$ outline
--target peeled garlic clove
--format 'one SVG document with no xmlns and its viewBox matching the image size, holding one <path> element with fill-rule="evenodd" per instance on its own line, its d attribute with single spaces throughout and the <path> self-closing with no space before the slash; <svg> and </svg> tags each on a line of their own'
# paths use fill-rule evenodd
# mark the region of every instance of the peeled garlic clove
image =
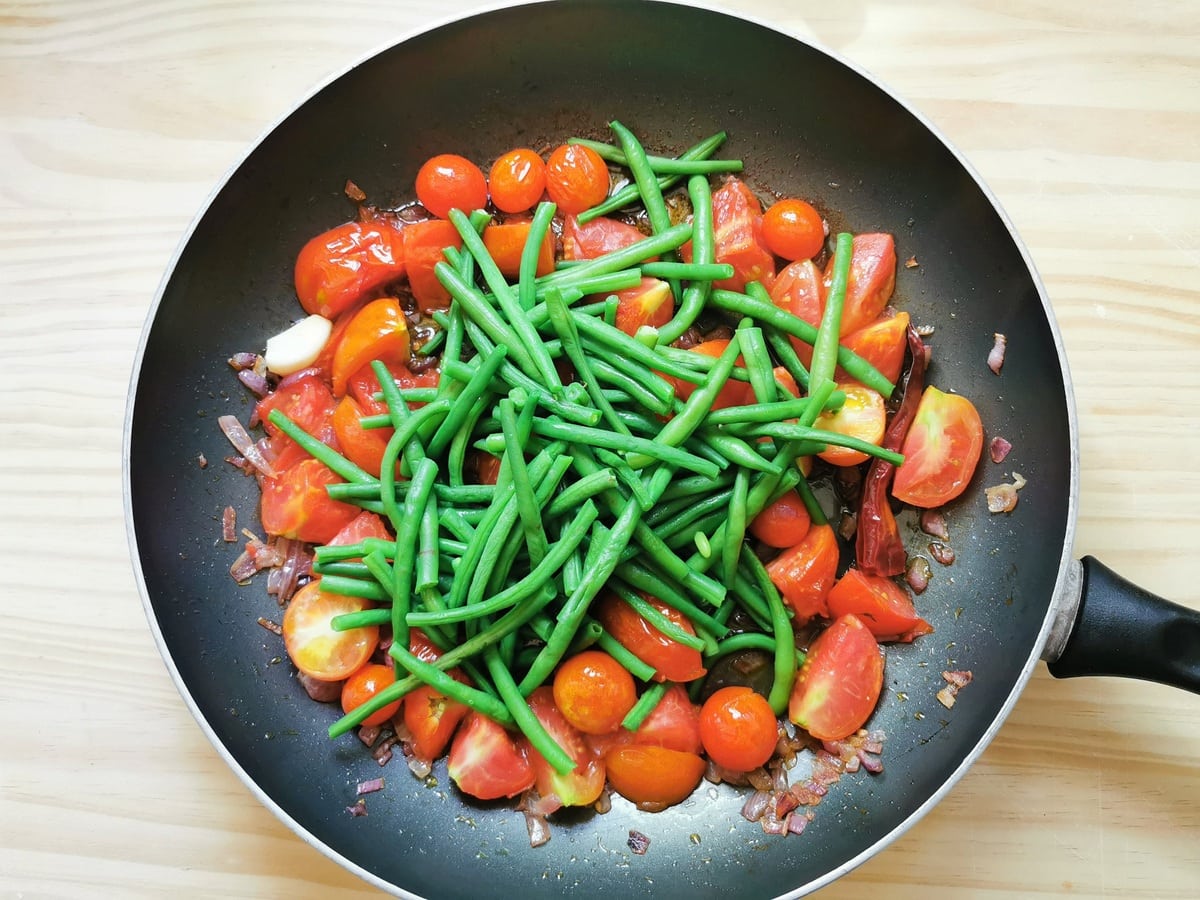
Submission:
<svg viewBox="0 0 1200 900">
<path fill-rule="evenodd" d="M 316 360 L 329 338 L 332 330 L 332 321 L 318 315 L 310 315 L 279 334 L 267 339 L 264 361 L 269 371 L 279 375 L 287 375 L 309 366 Z"/>
</svg>

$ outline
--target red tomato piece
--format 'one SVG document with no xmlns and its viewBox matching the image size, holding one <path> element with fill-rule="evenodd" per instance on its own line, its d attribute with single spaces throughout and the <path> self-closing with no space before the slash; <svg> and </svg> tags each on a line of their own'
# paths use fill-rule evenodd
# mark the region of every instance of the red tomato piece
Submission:
<svg viewBox="0 0 1200 900">
<path fill-rule="evenodd" d="M 363 611 L 372 605 L 367 600 L 326 592 L 321 589 L 320 578 L 303 586 L 290 600 L 282 621 L 282 632 L 286 650 L 295 667 L 308 676 L 324 681 L 342 681 L 365 664 L 378 645 L 378 627 L 370 626 L 339 632 L 332 629 L 331 622 L 335 616 Z"/>
<path fill-rule="evenodd" d="M 529 210 L 540 201 L 546 186 L 546 169 L 544 161 L 535 151 L 525 148 L 519 148 L 505 153 L 494 162 L 488 175 L 488 185 L 492 201 L 496 208 L 507 213 L 517 213 Z"/>
<path fill-rule="evenodd" d="M 521 745 L 500 724 L 477 712 L 471 712 L 453 739 L 448 758 L 448 773 L 462 791 L 478 799 L 489 800 L 516 796 L 534 785 L 535 773 Z"/>
<path fill-rule="evenodd" d="M 750 524 L 749 529 L 754 537 L 768 546 L 779 549 L 787 549 L 800 543 L 808 532 L 811 525 L 810 514 L 800 497 L 793 491 L 789 491 L 760 512 Z"/>
<path fill-rule="evenodd" d="M 317 373 L 311 370 L 305 370 L 282 379 L 276 390 L 259 401 L 254 414 L 269 435 L 277 471 L 286 469 L 310 456 L 268 419 L 271 410 L 278 409 L 306 432 L 329 446 L 337 447 L 336 435 L 332 425 L 332 415 L 337 404 L 327 385 Z"/>
<path fill-rule="evenodd" d="M 386 297 L 371 301 L 355 314 L 345 330 L 333 356 L 332 385 L 334 397 L 341 397 L 345 395 L 349 378 L 374 359 L 394 364 L 404 364 L 409 360 L 410 340 L 405 314 L 396 298 Z"/>
<path fill-rule="evenodd" d="M 911 505 L 924 508 L 938 507 L 957 497 L 965 490 L 973 475 L 982 451 L 983 441 L 983 427 L 978 413 L 971 401 L 961 395 L 945 393 L 929 385 L 923 393 L 913 420 L 901 450 L 906 460 L 897 468 L 892 488 L 893 496 Z"/>
<path fill-rule="evenodd" d="M 680 752 L 657 746 L 632 744 L 614 748 L 605 755 L 605 763 L 609 782 L 614 790 L 643 810 L 659 811 L 687 799 L 699 784 L 706 768 L 705 760 L 697 754 Z"/>
<path fill-rule="evenodd" d="M 703 704 L 700 714 L 700 732 L 704 749 L 709 758 L 718 765 L 734 771 L 747 772 L 765 765 L 774 753 L 778 740 L 778 722 L 767 700 L 747 686 L 728 686 L 715 691 Z"/>
<path fill-rule="evenodd" d="M 450 300 L 449 294 L 438 280 L 434 271 L 437 263 L 445 260 L 443 250 L 449 246 L 461 248 L 462 244 L 461 237 L 452 223 L 438 219 L 415 223 L 406 226 L 404 233 L 404 250 L 406 259 L 409 287 L 421 311 L 426 313 L 436 310 L 448 308 Z"/>
<path fill-rule="evenodd" d="M 876 319 L 887 305 L 894 290 L 897 264 L 893 236 L 885 233 L 855 234 L 853 241 L 850 269 L 841 322 L 840 335 L 846 335 L 867 325 Z M 831 284 L 836 258 L 835 253 L 827 265 L 824 276 L 826 294 Z"/>
<path fill-rule="evenodd" d="M 827 595 L 835 580 L 839 556 L 837 540 L 832 528 L 827 525 L 812 525 L 800 543 L 782 553 L 766 567 L 771 579 L 794 612 L 797 624 L 803 624 L 815 616 L 828 617 Z"/>
<path fill-rule="evenodd" d="M 686 690 L 680 684 L 672 684 L 663 695 L 659 703 L 633 735 L 635 743 L 662 747 L 688 753 L 700 753 L 702 745 L 699 726 L 700 707 L 691 702 Z"/>
<path fill-rule="evenodd" d="M 776 306 L 802 319 L 815 327 L 819 326 L 823 312 L 826 295 L 826 289 L 821 272 L 810 259 L 789 264 L 779 273 L 770 290 L 771 297 Z M 792 336 L 791 342 L 802 362 L 807 366 L 811 365 L 812 345 Z"/>
<path fill-rule="evenodd" d="M 371 290 L 399 278 L 405 271 L 404 239 L 400 230 L 382 219 L 370 222 L 352 222 L 339 226 L 313 238 L 303 247 L 298 255 L 294 271 L 295 288 L 302 307 L 308 312 L 333 319 Z"/>
<path fill-rule="evenodd" d="M 482 236 L 484 244 L 501 272 L 511 280 L 515 280 L 519 274 L 521 258 L 531 230 L 531 223 L 527 221 L 515 221 L 499 224 L 491 224 L 485 227 Z M 552 232 L 547 230 L 540 248 L 536 270 L 536 275 L 541 276 L 554 270 L 554 240 Z"/>
<path fill-rule="evenodd" d="M 568 260 L 591 259 L 633 244 L 645 237 L 638 229 L 621 221 L 604 217 L 598 217 L 583 224 L 579 223 L 574 215 L 567 215 L 564 220 L 562 236 L 563 257 Z"/>
<path fill-rule="evenodd" d="M 852 734 L 865 724 L 876 706 L 882 688 L 884 663 L 882 652 L 867 626 L 853 614 L 839 618 L 814 641 L 798 674 L 789 701 L 789 719 L 819 740 L 840 740 Z"/>
<path fill-rule="evenodd" d="M 886 427 L 886 404 L 878 392 L 854 382 L 837 384 L 837 389 L 845 393 L 846 397 L 843 407 L 834 411 L 823 411 L 814 422 L 816 428 L 859 439 L 878 446 L 882 441 Z M 830 444 L 817 455 L 834 466 L 854 466 L 868 459 L 868 454 L 861 451 Z"/>
<path fill-rule="evenodd" d="M 700 651 L 672 640 L 654 627 L 617 595 L 610 595 L 599 602 L 595 610 L 596 617 L 611 636 L 642 660 L 656 669 L 655 681 L 687 682 L 703 676 L 706 671 L 703 666 Z M 694 629 L 685 616 L 655 598 L 642 594 L 643 598 L 684 631 L 694 634 Z"/>
<path fill-rule="evenodd" d="M 867 574 L 856 568 L 850 568 L 829 592 L 828 603 L 831 616 L 835 618 L 852 614 L 859 618 L 879 641 L 911 642 L 915 637 L 933 632 L 932 626 L 917 614 L 908 591 L 891 578 Z"/>
<path fill-rule="evenodd" d="M 425 762 L 431 762 L 442 755 L 462 720 L 470 710 L 465 704 L 445 696 L 429 685 L 422 685 L 404 697 L 402 712 L 403 722 L 410 736 L 414 757 Z M 461 681 L 466 681 L 466 677 L 459 670 L 455 669 L 449 673 Z"/>
<path fill-rule="evenodd" d="M 377 538 L 383 540 L 391 540 L 392 536 L 382 518 L 378 515 L 364 509 L 358 515 L 327 542 L 331 546 L 346 546 L 360 543 L 367 538 Z"/>
<path fill-rule="evenodd" d="M 742 291 L 748 282 L 756 280 L 769 289 L 775 277 L 774 258 L 762 241 L 762 209 L 759 200 L 745 184 L 736 178 L 732 178 L 712 194 L 715 262 L 733 265 L 735 275 L 729 279 L 714 282 L 714 288 Z"/>
<path fill-rule="evenodd" d="M 907 311 L 896 312 L 886 309 L 875 321 L 843 337 L 840 343 L 865 359 L 894 384 L 899 380 L 903 367 L 907 345 L 907 330 L 911 319 Z M 837 375 L 839 381 L 850 379 L 839 367 Z"/>
<path fill-rule="evenodd" d="M 415 188 L 419 202 L 436 217 L 445 219 L 454 207 L 467 214 L 486 206 L 488 198 L 487 183 L 482 171 L 470 160 L 455 154 L 441 154 L 431 158 L 422 165 L 416 177 Z"/>
<path fill-rule="evenodd" d="M 301 461 L 280 473 L 262 478 L 261 522 L 267 533 L 319 544 L 326 543 L 357 516 L 359 508 L 330 498 L 326 490 L 327 485 L 343 481 L 319 460 L 309 458 Z"/>
<path fill-rule="evenodd" d="M 609 173 L 605 162 L 595 151 L 581 145 L 565 144 L 552 151 L 546 163 L 546 190 L 550 198 L 557 206 L 559 212 L 565 214 L 578 214 L 603 202 L 607 198 L 609 187 Z"/>
<path fill-rule="evenodd" d="M 820 253 L 824 246 L 826 235 L 825 224 L 819 212 L 806 201 L 798 199 L 784 199 L 773 204 L 764 212 L 762 230 L 764 243 L 771 252 L 789 261 L 808 260 Z"/>
<path fill-rule="evenodd" d="M 712 405 L 713 409 L 752 404 L 755 400 L 752 386 L 747 382 L 730 379 L 721 389 Z M 715 358 L 719 357 L 729 345 L 729 339 L 714 339 L 702 342 L 690 348 L 690 351 L 703 354 Z M 690 382 L 668 376 L 664 376 L 675 385 L 677 396 L 682 400 L 686 401 L 698 386 Z M 739 354 L 735 362 L 736 366 L 744 366 L 744 358 Z"/>
<path fill-rule="evenodd" d="M 352 674 L 342 685 L 341 704 L 344 712 L 349 713 L 375 697 L 383 688 L 395 682 L 394 668 L 389 665 L 366 663 Z M 401 701 L 397 700 L 372 713 L 361 722 L 365 726 L 380 725 L 392 718 L 400 709 Z"/>
<path fill-rule="evenodd" d="M 569 722 L 555 704 L 551 688 L 541 687 L 532 692 L 528 698 L 529 705 L 543 727 L 576 764 L 574 771 L 563 774 L 554 769 L 536 749 L 530 745 L 528 755 L 535 773 L 535 782 L 539 796 L 550 805 L 575 806 L 589 806 L 600 797 L 606 783 L 606 773 L 603 761 L 593 756 L 581 732 Z"/>
<path fill-rule="evenodd" d="M 353 397 L 365 416 L 387 413 L 386 402 L 375 397 L 381 392 L 381 386 L 372 366 L 368 365 L 361 368 L 350 378 L 347 387 L 348 395 Z M 425 388 L 437 387 L 440 376 L 439 370 L 435 367 L 425 369 L 419 373 L 413 373 L 406 365 L 391 363 L 386 365 L 398 387 L 402 389 L 426 387 Z M 425 404 L 410 401 L 409 405 L 413 410 Z"/>
<path fill-rule="evenodd" d="M 333 426 L 343 455 L 360 467 L 378 478 L 380 474 L 383 458 L 392 429 L 364 429 L 359 422 L 364 414 L 351 395 L 347 395 L 341 399 L 333 414 Z"/>
<path fill-rule="evenodd" d="M 601 651 L 589 650 L 577 654 L 561 664 L 553 679 L 553 695 L 556 707 L 572 726 L 587 734 L 604 734 L 616 730 L 637 699 L 634 681 L 630 673 L 608 654 Z"/>
<path fill-rule="evenodd" d="M 618 329 L 632 336 L 644 325 L 660 327 L 670 321 L 674 312 L 673 297 L 669 283 L 658 279 L 644 277 L 637 286 L 616 292 L 618 303 L 614 324 Z"/>
</svg>

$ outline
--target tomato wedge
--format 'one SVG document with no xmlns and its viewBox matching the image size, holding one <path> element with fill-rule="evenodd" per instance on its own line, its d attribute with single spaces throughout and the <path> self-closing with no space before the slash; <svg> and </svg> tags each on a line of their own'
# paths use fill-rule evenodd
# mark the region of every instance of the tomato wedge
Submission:
<svg viewBox="0 0 1200 900">
<path fill-rule="evenodd" d="M 700 753 L 702 745 L 699 725 L 700 707 L 693 703 L 682 685 L 672 684 L 665 692 L 655 708 L 634 733 L 634 743 L 657 746 L 687 753 Z"/>
<path fill-rule="evenodd" d="M 911 318 L 906 311 L 897 312 L 888 308 L 873 322 L 843 337 L 841 344 L 865 359 L 894 384 L 899 380 L 903 367 L 907 345 L 907 332 Z M 836 376 L 838 381 L 851 380 L 840 367 Z"/>
<path fill-rule="evenodd" d="M 584 738 L 583 733 L 570 724 L 555 704 L 551 688 L 542 686 L 528 696 L 529 706 L 552 738 L 576 762 L 576 769 L 564 775 L 555 770 L 536 749 L 529 747 L 528 755 L 535 773 L 535 783 L 539 796 L 551 806 L 586 806 L 595 802 L 603 791 L 607 779 L 603 761 L 593 755 Z"/>
<path fill-rule="evenodd" d="M 893 236 L 886 233 L 855 234 L 853 241 L 850 269 L 841 322 L 840 335 L 847 335 L 869 324 L 876 319 L 886 306 L 894 290 L 897 263 Z M 836 258 L 835 254 L 828 262 L 823 278 L 826 294 L 831 284 Z"/>
<path fill-rule="evenodd" d="M 916 637 L 933 632 L 933 628 L 916 612 L 911 598 L 906 589 L 891 578 L 868 574 L 851 567 L 834 586 L 827 597 L 830 615 L 836 618 L 852 614 L 862 621 L 878 641 L 910 642 Z"/>
<path fill-rule="evenodd" d="M 327 542 L 329 545 L 342 546 L 357 544 L 367 538 L 376 538 L 384 540 L 391 539 L 391 535 L 382 518 L 378 515 L 364 509 L 358 515 Z"/>
<path fill-rule="evenodd" d="M 733 265 L 735 271 L 732 278 L 714 282 L 714 288 L 741 291 L 749 281 L 758 281 L 769 289 L 775 277 L 774 258 L 763 242 L 762 230 L 763 214 L 760 202 L 750 189 L 739 179 L 731 178 L 712 195 L 715 262 Z M 690 243 L 684 247 L 683 257 L 690 258 Z"/>
<path fill-rule="evenodd" d="M 398 301 L 390 296 L 371 301 L 354 315 L 334 352 L 332 368 L 332 387 L 335 398 L 345 395 L 349 378 L 373 360 L 396 364 L 404 364 L 409 360 L 410 343 L 406 317 Z"/>
<path fill-rule="evenodd" d="M 826 294 L 826 288 L 821 271 L 810 259 L 789 264 L 779 273 L 770 289 L 771 298 L 776 306 L 802 319 L 815 327 L 819 326 L 823 311 Z M 802 362 L 807 366 L 811 364 L 812 346 L 796 337 L 791 337 L 791 342 Z"/>
<path fill-rule="evenodd" d="M 771 579 L 794 612 L 798 624 L 802 624 L 815 616 L 828 617 L 827 595 L 835 580 L 839 556 L 837 540 L 832 528 L 827 525 L 812 525 L 800 543 L 782 553 L 766 567 Z"/>
<path fill-rule="evenodd" d="M 673 640 L 654 627 L 617 595 L 608 595 L 595 608 L 596 617 L 611 636 L 642 660 L 656 669 L 654 680 L 661 681 L 687 682 L 705 675 L 700 652 Z M 692 625 L 683 615 L 655 598 L 642 594 L 641 596 L 683 630 L 695 634 Z"/>
<path fill-rule="evenodd" d="M 705 760 L 697 754 L 686 753 L 657 746 L 632 744 L 614 748 L 605 755 L 605 765 L 609 782 L 615 791 L 645 811 L 659 811 L 687 799 L 699 784 L 706 768 Z"/>
<path fill-rule="evenodd" d="M 857 438 L 872 444 L 879 445 L 883 438 L 886 427 L 886 403 L 878 392 L 854 382 L 837 384 L 837 389 L 845 393 L 845 402 L 839 410 L 822 412 L 815 421 L 815 427 L 843 435 Z M 817 455 L 834 466 L 854 466 L 868 459 L 868 453 L 831 444 Z"/>
<path fill-rule="evenodd" d="M 381 387 L 372 367 L 368 365 L 361 368 L 350 378 L 347 387 L 348 394 L 352 396 L 365 415 L 383 414 L 387 412 L 387 404 L 381 399 L 376 399 L 376 395 L 380 393 Z M 386 365 L 395 383 L 402 389 L 421 387 L 436 387 L 440 376 L 437 367 L 428 368 L 418 373 L 414 373 L 405 365 L 393 363 Z M 424 404 L 413 402 L 408 405 L 413 409 L 418 408 Z"/>
<path fill-rule="evenodd" d="M 881 650 L 867 626 L 854 615 L 846 615 L 839 618 L 814 641 L 798 674 L 789 701 L 789 718 L 819 740 L 839 740 L 853 734 L 868 720 L 876 705 L 882 689 L 884 664 Z"/>
<path fill-rule="evenodd" d="M 721 389 L 712 405 L 712 409 L 717 409 L 754 403 L 753 387 L 747 382 L 729 379 Z M 719 357 L 729 345 L 729 339 L 712 339 L 695 345 L 688 350 L 715 358 Z M 698 386 L 690 382 L 669 376 L 664 376 L 675 385 L 676 393 L 680 400 L 686 401 Z M 735 365 L 744 366 L 744 358 L 739 354 Z"/>
<path fill-rule="evenodd" d="M 292 440 L 267 419 L 272 409 L 278 409 L 306 432 L 329 446 L 337 447 L 337 439 L 331 420 L 336 404 L 333 395 L 318 373 L 312 370 L 305 370 L 282 379 L 276 390 L 258 402 L 254 417 L 260 421 L 269 437 L 276 471 L 284 470 L 301 461 L 311 457 Z"/>
<path fill-rule="evenodd" d="M 392 429 L 364 429 L 359 423 L 364 413 L 350 394 L 341 399 L 334 411 L 332 422 L 339 446 L 343 454 L 361 468 L 378 478 L 380 474 L 383 458 Z"/>
<path fill-rule="evenodd" d="M 629 335 L 635 335 L 639 328 L 646 325 L 660 327 L 670 321 L 674 312 L 673 297 L 669 284 L 657 278 L 642 278 L 637 286 L 616 292 L 618 303 L 614 324 L 617 328 Z"/>
<path fill-rule="evenodd" d="M 451 743 L 448 759 L 448 773 L 462 791 L 478 799 L 490 800 L 516 796 L 534 785 L 535 777 L 534 769 L 521 746 L 502 726 L 486 716 L 473 711 L 468 716 Z"/>
<path fill-rule="evenodd" d="M 326 490 L 326 485 L 343 481 L 320 461 L 310 458 L 301 461 L 280 473 L 262 478 L 261 522 L 264 529 L 270 534 L 321 544 L 326 543 L 357 516 L 360 511 L 357 507 L 331 499 Z"/>
<path fill-rule="evenodd" d="M 320 579 L 316 579 L 303 586 L 290 600 L 282 621 L 282 632 L 286 650 L 295 667 L 310 677 L 325 681 L 342 681 L 368 661 L 378 643 L 378 627 L 370 626 L 339 632 L 334 630 L 330 623 L 335 616 L 358 612 L 371 607 L 370 601 L 326 592 L 321 589 Z"/>
<path fill-rule="evenodd" d="M 426 762 L 431 762 L 441 756 L 462 720 L 470 710 L 465 704 L 448 697 L 429 685 L 422 685 L 407 695 L 403 700 L 402 719 L 410 738 L 410 745 L 416 758 Z M 440 652 L 421 630 L 415 628 L 410 631 L 410 653 L 427 662 L 432 662 L 440 656 Z M 469 683 L 467 676 L 457 667 L 447 673 L 462 683 Z"/>
<path fill-rule="evenodd" d="M 421 311 L 426 313 L 449 307 L 450 295 L 437 279 L 434 269 L 437 263 L 445 260 L 443 250 L 449 245 L 459 249 L 462 245 L 461 238 L 453 224 L 442 219 L 434 219 L 407 225 L 404 231 L 404 250 L 410 289 Z"/>
<path fill-rule="evenodd" d="M 366 222 L 350 222 L 318 235 L 307 242 L 298 255 L 294 271 L 295 288 L 302 307 L 309 313 L 334 318 L 370 291 L 402 276 L 405 272 L 405 239 L 401 231 L 385 220 Z"/>
<path fill-rule="evenodd" d="M 968 485 L 980 458 L 983 444 L 983 427 L 978 413 L 971 401 L 961 395 L 945 393 L 930 385 L 923 392 L 913 420 L 901 450 L 906 460 L 897 468 L 891 492 L 899 500 L 921 508 L 936 508 L 961 495 Z"/>
<path fill-rule="evenodd" d="M 646 236 L 633 226 L 612 218 L 598 217 L 585 223 L 579 223 L 575 215 L 567 215 L 564 221 L 562 235 L 562 251 L 564 259 L 571 260 L 591 259 L 625 247 L 642 239 Z"/>
</svg>

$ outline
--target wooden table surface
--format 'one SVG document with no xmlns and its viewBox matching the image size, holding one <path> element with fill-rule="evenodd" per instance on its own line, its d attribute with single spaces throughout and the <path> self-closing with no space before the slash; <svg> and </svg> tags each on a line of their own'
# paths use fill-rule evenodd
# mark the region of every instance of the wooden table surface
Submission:
<svg viewBox="0 0 1200 900">
<path fill-rule="evenodd" d="M 212 187 L 255 137 L 319 80 L 377 46 L 445 15 L 445 0 L 238 0 L 7 0 L 0 5 L 0 567 L 0 894 L 5 897 L 186 896 L 323 898 L 377 893 L 292 835 L 234 778 L 191 720 L 155 649 L 135 586 L 123 526 L 119 453 L 127 387 L 139 334 L 162 272 L 184 230 Z M 1081 426 L 1082 490 L 1076 554 L 1091 553 L 1163 596 L 1200 609 L 1195 563 L 1200 531 L 1200 6 L 1192 0 L 1009 0 L 1003 2 L 732 0 L 726 5 L 817 40 L 872 71 L 936 123 L 972 160 L 1009 212 L 1046 280 L 1072 365 Z M 1083 898 L 1200 898 L 1200 697 L 1154 685 L 1097 679 L 1055 682 L 1041 668 L 998 738 L 958 788 L 896 845 L 823 893 L 830 898 L 1015 898 L 1059 894 Z"/>
</svg>

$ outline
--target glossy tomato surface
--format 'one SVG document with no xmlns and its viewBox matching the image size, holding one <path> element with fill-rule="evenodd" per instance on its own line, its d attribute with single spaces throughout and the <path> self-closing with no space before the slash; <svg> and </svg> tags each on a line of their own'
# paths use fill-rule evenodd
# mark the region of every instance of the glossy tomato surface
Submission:
<svg viewBox="0 0 1200 900">
<path fill-rule="evenodd" d="M 839 740 L 849 736 L 863 726 L 875 708 L 882 690 L 884 663 L 882 652 L 870 630 L 855 615 L 844 615 L 822 632 L 812 644 L 797 676 L 789 702 L 789 719 L 817 738 L 823 740 Z"/>
<path fill-rule="evenodd" d="M 932 385 L 926 387 L 901 450 L 905 460 L 897 470 L 892 488 L 893 496 L 914 506 L 925 508 L 938 507 L 961 495 L 969 483 L 981 456 L 983 443 L 983 426 L 978 412 L 971 401 L 962 395 L 944 393 Z"/>
</svg>

